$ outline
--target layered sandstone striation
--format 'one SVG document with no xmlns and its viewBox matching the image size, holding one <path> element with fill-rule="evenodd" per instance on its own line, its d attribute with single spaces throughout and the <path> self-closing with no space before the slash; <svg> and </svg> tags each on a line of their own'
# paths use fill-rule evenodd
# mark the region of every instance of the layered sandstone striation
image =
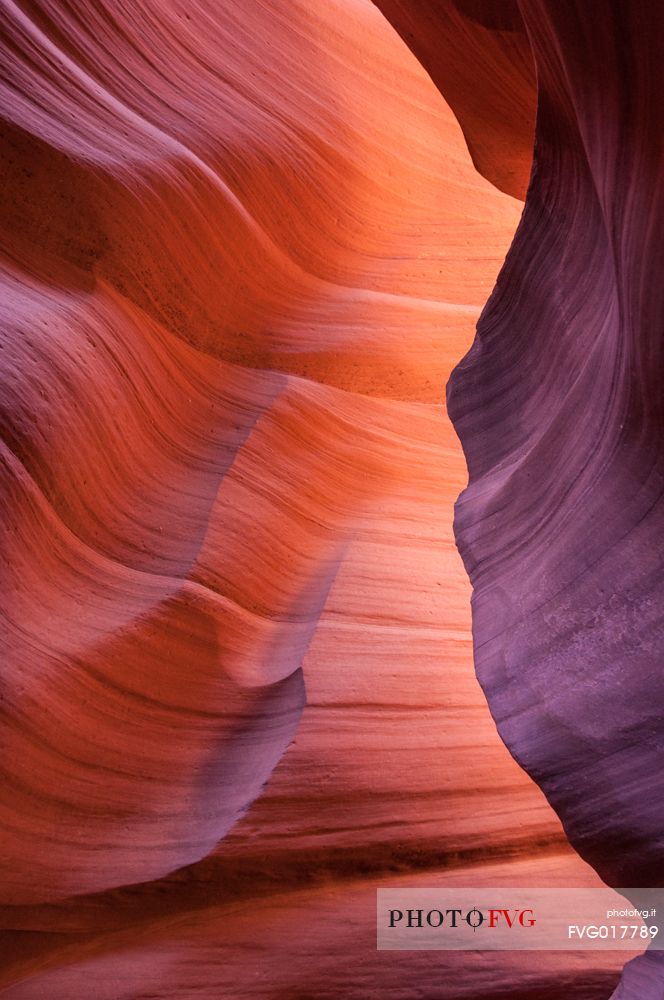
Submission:
<svg viewBox="0 0 664 1000">
<path fill-rule="evenodd" d="M 536 102 L 535 70 L 530 46 L 517 0 L 374 0 L 409 46 L 436 84 L 459 121 L 475 167 L 502 191 L 522 200 L 525 196 L 531 168 Z"/>
<path fill-rule="evenodd" d="M 449 410 L 469 461 L 470 483 L 456 506 L 456 537 L 472 582 L 476 669 L 502 737 L 554 806 L 574 847 L 612 886 L 660 886 L 662 878 L 662 685 L 660 668 L 664 579 L 658 542 L 663 517 L 664 469 L 662 396 L 662 217 L 664 213 L 661 60 L 664 49 L 664 13 L 655 3 L 611 4 L 600 12 L 596 4 L 523 0 L 519 4 L 533 48 L 539 86 L 534 168 L 523 217 L 495 290 L 481 317 L 474 346 L 452 375 L 448 393 Z M 652 998 L 662 995 L 655 957 L 633 963 L 616 997 Z"/>
<path fill-rule="evenodd" d="M 463 484 L 463 464 L 437 402 L 450 365 L 465 347 L 519 211 L 474 174 L 454 120 L 419 67 L 371 4 L 256 8 L 250 15 L 235 4 L 91 6 L 76 13 L 60 3 L 6 5 L 3 155 L 3 486 L 6 496 L 6 657 L 3 891 L 5 900 L 24 903 L 154 878 L 206 855 L 258 794 L 295 732 L 305 699 L 301 666 L 309 658 L 311 757 L 292 767 L 262 819 L 274 850 L 394 840 L 395 812 L 417 753 L 425 752 L 435 771 L 413 782 L 407 842 L 436 841 L 441 812 L 464 814 L 447 800 L 458 781 L 437 752 L 442 745 L 463 746 L 463 720 L 442 724 L 454 700 L 472 717 L 479 746 L 498 745 L 469 674 L 465 585 L 439 511 Z M 476 769 L 499 827 L 501 786 Z M 530 789 L 503 755 L 503 787 Z M 442 659 L 461 682 L 429 687 Z M 537 805 L 533 826 L 546 839 L 552 822 Z M 354 776 L 353 758 L 368 753 L 366 770 Z M 451 849 L 458 849 L 463 833 L 452 824 Z M 337 810 L 351 812 L 345 834 Z"/>
<path fill-rule="evenodd" d="M 4 992 L 8 997 L 88 997 L 92 976 L 100 997 L 251 995 L 268 998 L 419 996 L 440 982 L 440 955 L 377 957 L 373 933 L 374 890 L 379 880 L 459 879 L 592 884 L 595 875 L 569 851 L 554 813 L 502 744 L 472 671 L 467 582 L 451 536 L 452 503 L 466 481 L 463 457 L 440 400 L 449 371 L 466 349 L 519 219 L 521 194 L 530 165 L 534 77 L 522 23 L 459 3 L 448 13 L 486 74 L 501 79 L 484 118 L 462 60 L 435 66 L 412 44 L 441 89 L 466 72 L 450 101 L 464 132 L 415 57 L 369 0 L 120 3 L 5 0 L 0 30 L 3 191 L 0 206 L 3 547 L 3 780 L 0 801 Z M 535 966 L 522 958 L 445 964 L 449 997 L 509 992 L 515 998 L 607 995 L 618 963 L 606 957 L 558 956 Z M 453 404 L 478 490 L 463 401 L 473 395 L 463 387 Z M 496 412 L 488 453 L 504 431 Z"/>
</svg>

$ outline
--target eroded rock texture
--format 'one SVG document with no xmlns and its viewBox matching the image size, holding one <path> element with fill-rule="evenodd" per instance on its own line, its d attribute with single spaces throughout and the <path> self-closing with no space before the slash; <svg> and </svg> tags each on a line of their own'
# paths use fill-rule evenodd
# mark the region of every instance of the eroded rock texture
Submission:
<svg viewBox="0 0 664 1000">
<path fill-rule="evenodd" d="M 660 4 L 648 2 L 596 4 L 561 0 L 521 0 L 520 7 L 532 43 L 539 81 L 534 171 L 521 224 L 494 293 L 483 314 L 473 348 L 453 374 L 447 401 L 468 460 L 471 482 L 456 506 L 456 536 L 474 587 L 474 643 L 477 671 L 501 734 L 516 757 L 541 786 L 561 818 L 570 841 L 610 885 L 661 885 L 663 873 L 662 810 L 662 604 L 664 589 L 660 542 L 663 516 L 664 455 L 662 444 L 662 224 L 664 213 L 661 60 L 664 49 L 664 13 Z M 655 959 L 634 962 L 617 997 L 660 997 L 663 986 Z"/>
<path fill-rule="evenodd" d="M 472 673 L 467 583 L 451 537 L 451 505 L 466 479 L 463 457 L 439 401 L 450 368 L 466 350 L 522 209 L 474 170 L 455 119 L 414 57 L 369 0 L 238 2 L 4 0 L 0 25 L 3 193 L 0 199 L 3 489 L 3 780 L 0 791 L 3 995 L 19 1000 L 102 997 L 261 997 L 273 1000 L 439 996 L 509 995 L 515 1000 L 605 996 L 621 963 L 606 956 L 484 959 L 376 954 L 373 919 L 378 882 L 442 880 L 592 885 L 595 877 L 567 848 L 554 814 L 502 745 Z M 501 76 L 484 119 L 469 77 L 450 97 L 480 170 L 504 191 L 521 192 L 530 162 L 532 71 L 519 20 L 463 2 L 452 10 L 486 80 Z M 514 130 L 507 142 L 491 124 L 495 117 Z"/>
<path fill-rule="evenodd" d="M 206 855 L 260 790 L 293 735 L 305 700 L 300 665 L 310 649 L 310 729 L 321 750 L 314 769 L 289 772 L 276 817 L 266 808 L 264 831 L 275 851 L 367 844 L 358 829 L 372 827 L 389 846 L 416 753 L 432 764 L 409 789 L 419 828 L 402 840 L 437 844 L 440 816 L 459 780 L 443 764 L 439 747 L 464 743 L 462 720 L 455 735 L 439 721 L 452 696 L 442 681 L 429 688 L 442 660 L 462 676 L 469 661 L 464 579 L 439 512 L 463 484 L 463 461 L 434 401 L 471 331 L 516 221 L 519 209 L 473 173 L 455 121 L 420 68 L 372 5 L 273 5 L 248 11 L 231 2 L 217 5 L 5 5 L 2 239 L 3 396 L 6 607 L 2 890 L 5 901 L 31 902 L 153 878 Z M 498 744 L 467 674 L 454 697 L 479 717 L 479 745 Z M 500 836 L 501 790 L 520 780 L 505 756 L 503 785 L 477 773 Z M 532 817 L 532 837 L 558 835 L 539 803 Z M 383 804 L 362 801 L 379 780 Z M 412 732 L 423 702 L 434 715 Z M 345 833 L 338 812 L 356 803 Z M 452 823 L 451 849 L 458 849 L 463 831 Z M 368 765 L 354 775 L 360 752 Z"/>
<path fill-rule="evenodd" d="M 517 198 L 525 198 L 531 167 L 536 99 L 535 77 L 531 51 L 517 0 L 374 0 L 425 67 L 459 120 L 475 167 L 501 190 Z"/>
</svg>

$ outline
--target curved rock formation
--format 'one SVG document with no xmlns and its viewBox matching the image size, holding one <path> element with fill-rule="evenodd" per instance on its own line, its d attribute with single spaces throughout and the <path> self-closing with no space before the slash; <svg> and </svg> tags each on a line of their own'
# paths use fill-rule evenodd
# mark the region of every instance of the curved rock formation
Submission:
<svg viewBox="0 0 664 1000">
<path fill-rule="evenodd" d="M 516 0 L 374 0 L 427 70 L 459 120 L 475 167 L 502 191 L 522 200 L 525 196 L 531 168 L 536 98 L 535 76 L 530 46 Z"/>
<path fill-rule="evenodd" d="M 443 654 L 461 675 L 467 634 L 464 585 L 458 569 L 448 570 L 453 540 L 440 534 L 438 507 L 459 491 L 463 467 L 432 408 L 453 361 L 464 349 L 517 219 L 518 208 L 473 173 L 456 124 L 424 73 L 370 3 L 259 5 L 249 13 L 235 3 L 90 5 L 78 10 L 55 0 L 22 4 L 6 1 L 3 24 L 2 153 L 6 182 L 0 215 L 4 383 L 1 400 L 5 521 L 5 658 L 2 891 L 5 902 L 30 903 L 158 877 L 207 854 L 255 797 L 293 735 L 304 701 L 300 663 L 312 640 L 310 729 L 321 746 L 315 774 L 345 774 L 317 796 L 308 770 L 290 773 L 276 820 L 268 800 L 265 836 L 299 851 L 298 822 L 310 853 L 378 844 L 389 857 L 410 772 L 406 753 L 374 803 L 365 804 L 392 739 L 434 760 L 441 746 L 464 746 L 460 732 L 441 727 L 450 700 L 441 687 L 431 701 L 428 681 Z M 424 778 L 412 787 L 412 820 L 398 855 L 441 849 L 438 829 L 458 779 L 437 764 L 435 794 Z M 499 803 L 504 787 L 537 804 L 525 840 L 558 838 L 557 826 L 505 755 L 499 781 L 477 774 L 497 844 L 515 840 Z M 480 747 L 499 746 L 469 678 L 456 694 L 478 718 Z M 404 694 L 400 650 L 407 650 L 412 676 L 427 694 Z M 465 830 L 459 804 L 445 850 L 458 851 Z M 368 749 L 373 741 L 375 765 L 354 778 L 353 757 Z M 423 700 L 434 713 L 428 729 L 409 734 Z M 329 819 L 344 801 L 351 815 L 345 832 Z M 366 737 L 342 736 L 355 714 Z"/>
<path fill-rule="evenodd" d="M 664 577 L 658 543 L 664 512 L 660 331 L 664 314 L 661 283 L 663 194 L 662 183 L 664 98 L 661 85 L 664 19 L 660 5 L 643 0 L 627 5 L 612 3 L 600 16 L 596 5 L 567 0 L 521 0 L 520 6 L 533 47 L 539 85 L 534 171 L 523 217 L 495 291 L 483 313 L 473 348 L 452 375 L 447 402 L 467 457 L 471 482 L 456 506 L 456 535 L 472 584 L 476 668 L 500 732 L 516 758 L 537 781 L 560 816 L 571 843 L 610 885 L 660 886 L 662 877 L 662 695 L 660 669 Z M 659 997 L 662 980 L 653 981 L 656 958 L 635 962 L 616 997 Z"/>
<path fill-rule="evenodd" d="M 438 401 L 451 366 L 464 354 L 522 208 L 474 172 L 458 126 L 427 75 L 369 0 L 239 2 L 4 0 L 2 20 L 0 258 L 2 492 L 7 513 L 3 535 L 3 781 L 0 794 L 3 996 L 88 998 L 92 976 L 99 997 L 252 995 L 273 1000 L 379 995 L 405 1000 L 439 988 L 440 955 L 376 958 L 372 912 L 378 880 L 491 880 L 591 885 L 595 876 L 568 851 L 553 811 L 503 748 L 472 674 L 467 585 L 452 542 L 450 507 L 464 480 L 463 458 Z M 436 62 L 397 25 L 443 90 L 462 80 L 450 97 L 480 171 L 505 192 L 521 193 L 530 164 L 533 71 L 515 8 L 458 1 L 446 21 L 485 62 L 481 89 L 498 80 L 490 101 L 478 102 L 471 56 Z M 493 989 L 517 1000 L 555 1000 L 576 987 L 595 999 L 612 988 L 617 961 L 569 955 L 536 964 L 511 956 L 498 963 L 446 961 L 450 1000 Z M 255 799 L 296 733 L 264 794 Z"/>
<path fill-rule="evenodd" d="M 564 881 L 568 885 L 588 885 L 593 882 L 576 857 L 558 857 L 505 864 L 492 864 L 413 876 L 328 881 L 321 885 L 228 902 L 214 898 L 207 883 L 207 900 L 201 886 L 185 912 L 171 911 L 168 893 L 149 900 L 119 921 L 119 900 L 88 905 L 88 933 L 81 934 L 80 907 L 78 935 L 71 933 L 71 912 L 59 910 L 51 915 L 51 928 L 59 917 L 60 934 L 36 934 L 12 939 L 14 975 L 34 965 L 34 953 L 42 948 L 40 973 L 2 991 L 3 1000 L 41 1000 L 43 996 L 81 1000 L 89 996 L 91 980 L 101 1000 L 134 1000 L 143 994 L 169 1000 L 199 996 L 212 1000 L 221 997 L 279 1000 L 361 1000 L 386 997 L 390 1000 L 420 1000 L 422 996 L 467 1000 L 471 997 L 518 1000 L 564 1000 L 568 997 L 596 1000 L 609 996 L 625 953 L 478 953 L 377 951 L 375 935 L 376 888 L 386 885 L 465 886 L 471 878 L 474 885 L 525 885 Z M 30 959 L 16 962 L 27 944 L 31 951 Z M 94 937 L 89 934 L 90 923 L 102 927 L 108 925 Z"/>
</svg>

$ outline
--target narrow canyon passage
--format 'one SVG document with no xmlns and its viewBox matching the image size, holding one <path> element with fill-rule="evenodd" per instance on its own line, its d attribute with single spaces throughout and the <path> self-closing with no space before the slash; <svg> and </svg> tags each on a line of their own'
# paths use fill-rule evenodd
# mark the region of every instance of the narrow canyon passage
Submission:
<svg viewBox="0 0 664 1000">
<path fill-rule="evenodd" d="M 1 203 L 2 477 L 6 514 L 3 568 L 3 782 L 0 791 L 2 941 L 1 997 L 22 1000 L 98 997 L 422 1000 L 428 998 L 599 999 L 611 995 L 625 958 L 605 953 L 471 955 L 375 952 L 375 890 L 378 885 L 598 885 L 598 875 L 570 849 L 556 814 L 499 737 L 473 666 L 469 583 L 452 535 L 453 505 L 468 481 L 464 455 L 442 400 L 451 371 L 466 354 L 521 217 L 532 147 L 534 74 L 521 28 L 480 19 L 472 3 L 449 4 L 448 34 L 433 35 L 434 4 L 360 0 L 238 2 L 2 0 L 1 153 L 5 182 Z M 490 66 L 473 79 L 458 34 Z M 496 80 L 488 132 L 476 99 Z M 466 79 L 448 95 L 447 80 Z"/>
</svg>

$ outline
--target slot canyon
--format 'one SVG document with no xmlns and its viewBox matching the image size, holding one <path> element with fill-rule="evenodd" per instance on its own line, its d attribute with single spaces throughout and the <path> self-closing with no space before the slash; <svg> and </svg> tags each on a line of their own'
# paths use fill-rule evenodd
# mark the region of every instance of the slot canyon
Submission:
<svg viewBox="0 0 664 1000">
<path fill-rule="evenodd" d="M 0 0 L 0 153 L 4 178 L 0 207 L 0 489 L 3 498 L 0 843 L 0 998 L 16 1000 L 661 1000 L 664 966 L 653 949 L 635 958 L 618 951 L 377 951 L 375 890 L 383 886 L 660 887 L 662 880 L 662 706 L 664 451 L 662 390 L 664 7 L 650 0 L 127 0 Z"/>
</svg>

